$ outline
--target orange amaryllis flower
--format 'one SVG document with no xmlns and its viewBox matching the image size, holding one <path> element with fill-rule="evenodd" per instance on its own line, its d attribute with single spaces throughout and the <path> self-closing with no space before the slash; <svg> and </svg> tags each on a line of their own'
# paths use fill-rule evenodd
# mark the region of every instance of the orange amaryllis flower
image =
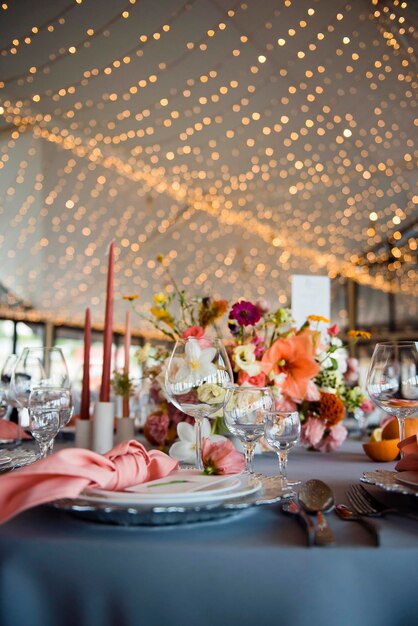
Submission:
<svg viewBox="0 0 418 626">
<path fill-rule="evenodd" d="M 261 360 L 261 365 L 262 369 L 267 375 L 273 372 L 276 376 L 282 373 L 287 374 L 282 387 L 282 392 L 297 402 L 301 402 L 305 397 L 310 380 L 319 372 L 319 365 L 314 361 L 313 354 L 313 347 L 309 336 L 303 335 L 298 335 L 285 339 L 278 339 L 273 344 L 264 354 Z"/>
</svg>

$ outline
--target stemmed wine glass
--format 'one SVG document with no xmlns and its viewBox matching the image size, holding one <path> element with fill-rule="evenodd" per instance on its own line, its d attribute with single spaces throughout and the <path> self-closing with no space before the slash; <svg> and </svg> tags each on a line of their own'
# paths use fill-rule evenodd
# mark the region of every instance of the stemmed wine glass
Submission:
<svg viewBox="0 0 418 626">
<path fill-rule="evenodd" d="M 62 351 L 58 348 L 25 348 L 16 363 L 11 377 L 10 392 L 21 412 L 21 426 L 27 426 L 40 446 L 41 456 L 45 456 L 47 448 L 52 449 L 54 439 L 60 428 L 64 427 L 71 418 L 73 409 L 70 383 L 67 366 Z"/>
<path fill-rule="evenodd" d="M 288 487 L 300 484 L 300 481 L 288 481 L 287 476 L 287 462 L 288 450 L 297 444 L 299 440 L 301 431 L 301 425 L 299 415 L 297 411 L 290 412 L 278 411 L 268 411 L 266 415 L 264 426 L 265 436 L 268 444 L 274 449 L 277 454 L 279 463 L 279 475 L 283 489 L 287 489 Z"/>
<path fill-rule="evenodd" d="M 388 413 L 398 418 L 400 440 L 405 439 L 405 418 L 414 416 L 418 409 L 418 342 L 414 341 L 378 342 L 375 347 L 369 367 L 366 384 L 368 393 L 373 402 Z"/>
<path fill-rule="evenodd" d="M 237 437 L 245 446 L 246 473 L 250 474 L 254 474 L 253 463 L 254 450 L 256 443 L 264 434 L 264 422 L 267 411 L 271 410 L 274 406 L 274 398 L 270 387 L 262 387 L 264 388 L 232 386 L 226 392 L 224 404 L 224 422 L 230 432 Z"/>
<path fill-rule="evenodd" d="M 222 342 L 219 338 L 191 338 L 177 339 L 168 362 L 165 375 L 165 390 L 168 398 L 179 410 L 195 419 L 196 439 L 196 469 L 204 470 L 201 456 L 201 429 L 203 417 L 213 417 L 222 407 L 226 388 L 233 380 L 232 369 L 225 349 Z"/>
</svg>

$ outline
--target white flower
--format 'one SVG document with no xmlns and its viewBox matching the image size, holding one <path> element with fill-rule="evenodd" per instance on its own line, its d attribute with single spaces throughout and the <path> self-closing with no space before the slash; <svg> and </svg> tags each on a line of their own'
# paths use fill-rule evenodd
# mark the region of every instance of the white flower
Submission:
<svg viewBox="0 0 418 626">
<path fill-rule="evenodd" d="M 216 384 L 206 383 L 197 389 L 197 394 L 200 401 L 209 404 L 222 404 L 224 400 L 226 391 L 227 390 Z"/>
<path fill-rule="evenodd" d="M 202 350 L 197 339 L 189 339 L 185 347 L 185 357 L 174 378 L 176 382 L 186 382 L 193 385 L 198 383 L 204 379 L 216 375 L 217 370 L 216 366 L 212 361 L 216 354 L 216 349 L 212 347 L 206 348 Z"/>
<path fill-rule="evenodd" d="M 255 376 L 259 374 L 261 370 L 261 366 L 259 362 L 256 361 L 255 350 L 255 344 L 243 344 L 235 347 L 233 351 L 234 359 L 236 367 L 237 368 L 242 370 L 250 376 Z"/>
<path fill-rule="evenodd" d="M 173 458 L 188 463 L 194 463 L 196 459 L 196 427 L 186 422 L 180 422 L 177 426 L 177 433 L 180 440 L 171 445 L 169 451 L 169 455 Z M 202 437 L 208 438 L 212 441 L 225 441 L 227 438 L 220 435 L 211 434 L 211 426 L 208 419 L 204 418 L 202 421 Z"/>
<path fill-rule="evenodd" d="M 327 356 L 327 351 L 320 351 L 316 356 L 316 360 L 321 364 L 321 371 L 332 367 L 333 363 L 332 363 L 331 359 L 335 360 L 337 364 L 337 369 L 334 371 L 342 376 L 347 370 L 347 362 L 348 354 L 346 350 L 343 346 L 342 341 L 337 337 L 333 337 L 330 342 L 330 345 L 336 347 L 335 351 L 328 355 Z"/>
</svg>

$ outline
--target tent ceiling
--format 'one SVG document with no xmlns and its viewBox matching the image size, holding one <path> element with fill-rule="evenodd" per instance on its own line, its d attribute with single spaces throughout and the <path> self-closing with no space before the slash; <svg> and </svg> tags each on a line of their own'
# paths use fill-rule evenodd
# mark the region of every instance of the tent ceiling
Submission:
<svg viewBox="0 0 418 626">
<path fill-rule="evenodd" d="M 84 307 L 90 304 L 96 322 L 102 321 L 108 241 L 114 238 L 118 252 L 116 272 L 116 320 L 121 324 L 124 313 L 121 295 L 137 293 L 144 310 L 167 281 L 163 267 L 154 260 L 161 253 L 180 284 L 192 292 L 205 292 L 230 299 L 242 296 L 287 303 L 292 273 L 317 273 L 351 278 L 379 289 L 416 295 L 416 227 L 418 196 L 416 185 L 416 9 L 413 2 L 360 0 L 345 3 L 328 0 L 273 1 L 179 0 L 59 0 L 49 1 L 12 0 L 1 5 L 0 97 L 4 115 L 0 116 L 0 238 L 2 255 L 0 282 L 40 314 L 63 320 L 81 321 Z"/>
</svg>

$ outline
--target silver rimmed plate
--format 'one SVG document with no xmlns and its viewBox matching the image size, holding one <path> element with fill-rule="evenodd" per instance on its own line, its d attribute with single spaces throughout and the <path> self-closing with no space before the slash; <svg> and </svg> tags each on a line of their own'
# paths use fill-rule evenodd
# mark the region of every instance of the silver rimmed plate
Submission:
<svg viewBox="0 0 418 626">
<path fill-rule="evenodd" d="M 233 497 L 216 502 L 206 502 L 170 505 L 144 504 L 129 504 L 111 503 L 73 499 L 59 500 L 51 504 L 53 507 L 69 513 L 85 520 L 115 525 L 130 526 L 165 526 L 217 520 L 236 515 L 253 507 L 276 503 L 286 497 L 281 487 L 280 480 L 276 477 L 263 477 L 257 476 L 257 481 L 261 481 L 261 486 L 257 491 L 241 497 Z"/>
<path fill-rule="evenodd" d="M 394 471 L 382 470 L 376 470 L 369 472 L 364 472 L 360 480 L 365 483 L 377 486 L 388 492 L 398 493 L 406 495 L 418 496 L 418 489 L 409 486 L 398 481 L 402 473 Z"/>
<path fill-rule="evenodd" d="M 14 449 L 5 449 L 0 452 L 0 473 L 4 473 L 35 462 L 39 457 L 39 453 L 37 450 L 22 448 L 18 448 Z"/>
</svg>

